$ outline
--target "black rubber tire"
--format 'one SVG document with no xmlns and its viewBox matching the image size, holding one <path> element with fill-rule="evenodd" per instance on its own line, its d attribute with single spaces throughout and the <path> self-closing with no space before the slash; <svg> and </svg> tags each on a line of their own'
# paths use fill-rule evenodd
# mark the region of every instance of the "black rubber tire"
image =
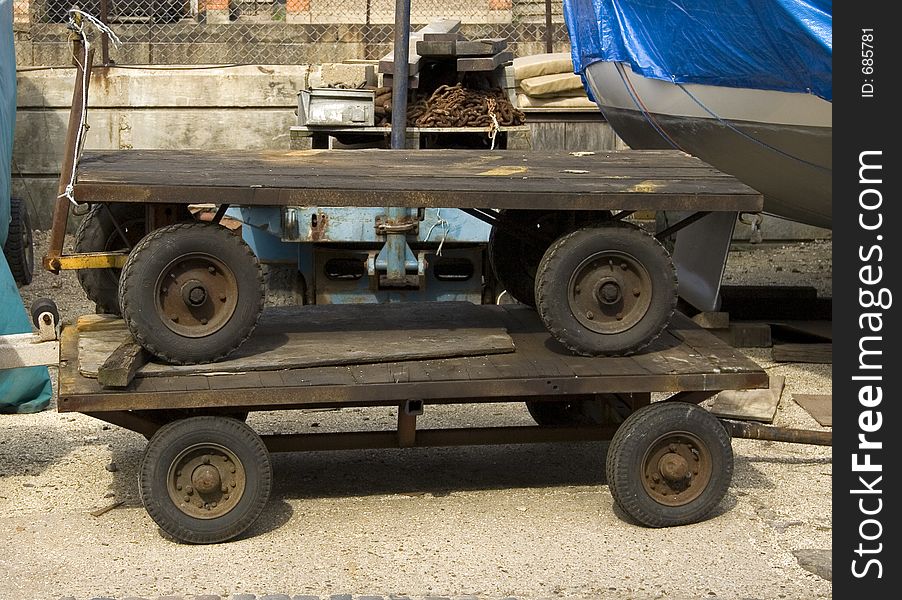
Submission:
<svg viewBox="0 0 902 600">
<path fill-rule="evenodd" d="M 643 407 L 628 417 L 615 433 L 608 450 L 606 465 L 606 477 L 612 496 L 623 511 L 642 525 L 655 528 L 677 526 L 697 522 L 708 516 L 724 498 L 731 482 L 734 467 L 731 438 L 717 418 L 706 410 L 695 405 L 681 402 L 662 402 Z M 647 491 L 642 482 L 644 457 L 650 446 L 664 434 L 686 432 L 693 434 L 705 444 L 712 460 L 712 472 L 707 485 L 698 497 L 681 506 L 667 506 L 656 501 Z"/>
<path fill-rule="evenodd" d="M 528 411 L 536 423 L 543 427 L 571 427 L 616 425 L 622 422 L 631 412 L 630 404 L 623 394 L 592 394 L 572 396 L 564 400 L 526 400 L 525 403 Z"/>
<path fill-rule="evenodd" d="M 268 500 L 272 486 L 272 468 L 269 453 L 261 439 L 248 425 L 236 419 L 211 416 L 202 416 L 178 420 L 161 427 L 149 441 L 139 468 L 139 493 L 146 510 L 160 529 L 177 540 L 195 544 L 209 544 L 227 541 L 246 531 L 262 513 Z M 246 474 L 244 492 L 237 505 L 224 515 L 211 519 L 199 519 L 185 513 L 174 502 L 168 492 L 167 479 L 170 467 L 183 450 L 199 444 L 215 444 L 229 450 L 239 458 Z"/>
<path fill-rule="evenodd" d="M 123 269 L 119 284 L 119 295 L 123 318 L 136 341 L 152 354 L 167 362 L 177 364 L 194 364 L 222 360 L 235 351 L 251 334 L 263 309 L 265 293 L 262 270 L 254 254 L 241 237 L 218 225 L 205 223 L 181 223 L 158 229 L 145 236 L 131 252 Z M 157 279 L 169 263 L 190 253 L 203 253 L 214 257 L 230 268 L 237 282 L 238 302 L 234 312 L 222 328 L 204 337 L 189 337 L 178 334 L 165 325 L 155 306 L 157 294 L 155 287 Z"/>
<path fill-rule="evenodd" d="M 60 314 L 56 304 L 51 298 L 37 298 L 32 303 L 30 309 L 30 313 L 32 317 L 32 322 L 36 328 L 40 328 L 39 318 L 42 313 L 49 312 L 53 316 L 55 324 L 59 325 L 60 321 Z"/>
<path fill-rule="evenodd" d="M 10 220 L 7 239 L 2 249 L 17 286 L 29 285 L 33 279 L 34 265 L 34 251 L 32 231 L 27 206 L 21 198 L 10 198 Z"/>
<path fill-rule="evenodd" d="M 677 302 L 677 282 L 676 271 L 670 256 L 661 244 L 652 236 L 637 227 L 623 223 L 615 222 L 576 230 L 561 237 L 547 250 L 540 264 L 536 280 L 537 309 L 547 329 L 557 340 L 574 353 L 587 356 L 617 356 L 635 353 L 648 345 L 660 335 L 669 323 Z M 625 331 L 608 334 L 592 331 L 583 326 L 573 313 L 568 299 L 570 282 L 574 272 L 585 259 L 599 252 L 616 251 L 628 254 L 644 266 L 651 281 L 651 302 L 641 320 Z"/>
<path fill-rule="evenodd" d="M 137 244 L 146 233 L 145 206 L 138 204 L 97 204 L 93 205 L 83 218 L 75 234 L 74 247 L 75 252 L 82 253 L 110 251 L 123 251 L 128 248 L 115 226 L 113 217 L 129 239 L 132 245 Z M 119 280 L 121 273 L 121 269 L 81 269 L 76 272 L 78 280 L 88 299 L 94 302 L 97 314 L 106 314 L 121 315 L 118 293 Z"/>
<path fill-rule="evenodd" d="M 518 302 L 532 307 L 536 306 L 535 291 L 535 280 L 537 270 L 546 249 L 560 235 L 560 231 L 539 231 L 543 217 L 547 217 L 549 213 L 527 210 L 500 210 L 497 218 L 498 224 L 492 228 L 488 244 L 488 254 L 490 263 L 500 287 Z M 536 235 L 528 241 L 524 241 L 522 230 L 537 229 Z"/>
</svg>

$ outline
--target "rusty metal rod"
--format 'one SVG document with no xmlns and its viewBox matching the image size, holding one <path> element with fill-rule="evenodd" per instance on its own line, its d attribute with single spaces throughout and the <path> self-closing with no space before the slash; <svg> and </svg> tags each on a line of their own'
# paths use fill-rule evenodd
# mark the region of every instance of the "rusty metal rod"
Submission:
<svg viewBox="0 0 902 600">
<path fill-rule="evenodd" d="M 828 446 L 832 446 L 832 431 L 809 430 L 777 427 L 748 422 L 743 422 L 727 419 L 720 419 L 732 437 L 770 441 Z"/>
<path fill-rule="evenodd" d="M 54 208 L 48 251 L 43 260 L 43 265 L 46 270 L 58 272 L 60 267 L 58 258 L 62 256 L 63 248 L 69 213 L 70 201 L 64 195 L 69 184 L 71 175 L 79 150 L 77 142 L 83 116 L 87 90 L 89 85 L 94 53 L 94 49 L 89 49 L 85 66 L 80 67 L 80 61 L 85 59 L 81 41 L 77 40 L 73 42 L 73 63 L 76 67 L 76 75 L 63 155 L 57 197 Z"/>
<path fill-rule="evenodd" d="M 545 0 L 545 53 L 553 53 L 553 35 L 552 12 L 552 0 Z"/>
</svg>

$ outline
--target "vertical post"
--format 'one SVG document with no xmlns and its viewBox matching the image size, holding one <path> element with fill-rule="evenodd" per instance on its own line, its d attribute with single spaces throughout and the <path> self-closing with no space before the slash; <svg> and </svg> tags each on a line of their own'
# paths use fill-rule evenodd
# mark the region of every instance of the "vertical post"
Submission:
<svg viewBox="0 0 902 600">
<path fill-rule="evenodd" d="M 107 32 L 101 32 L 101 58 L 103 66 L 110 66 L 109 47 L 109 40 Z M 110 0 L 100 0 L 100 19 L 104 24 L 108 24 L 109 20 L 109 4 Z"/>
<path fill-rule="evenodd" d="M 546 53 L 553 53 L 552 5 L 552 0 L 545 0 L 545 45 Z"/>
<path fill-rule="evenodd" d="M 64 195 L 69 184 L 72 171 L 76 162 L 79 149 L 77 143 L 83 115 L 87 89 L 90 79 L 94 50 L 90 48 L 83 70 L 78 64 L 85 59 L 83 45 L 79 39 L 73 42 L 73 61 L 76 67 L 76 75 L 73 94 L 72 105 L 70 112 L 58 187 L 58 196 L 55 203 L 48 252 L 43 261 L 44 269 L 56 272 L 60 270 L 59 258 L 62 254 L 69 212 L 69 201 Z"/>
<path fill-rule="evenodd" d="M 410 0 L 396 0 L 395 7 L 394 48 L 392 87 L 391 150 L 405 149 L 409 64 L 410 16 Z M 387 278 L 389 282 L 403 282 L 406 274 L 405 262 L 407 244 L 405 233 L 387 233 L 386 240 Z M 399 207 L 387 207 L 387 217 L 388 223 L 400 223 L 407 215 L 407 209 Z"/>
</svg>

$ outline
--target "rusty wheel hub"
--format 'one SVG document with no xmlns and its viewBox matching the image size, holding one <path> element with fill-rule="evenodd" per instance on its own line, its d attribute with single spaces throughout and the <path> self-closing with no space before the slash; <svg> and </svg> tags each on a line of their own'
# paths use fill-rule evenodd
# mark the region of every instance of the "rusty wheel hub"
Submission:
<svg viewBox="0 0 902 600">
<path fill-rule="evenodd" d="M 713 464 L 711 455 L 707 447 L 696 435 L 686 432 L 672 432 L 660 437 L 651 444 L 643 459 L 642 466 L 642 483 L 649 496 L 660 504 L 673 507 L 685 505 L 699 497 L 711 480 Z"/>
<path fill-rule="evenodd" d="M 219 517 L 231 511 L 239 502 L 245 490 L 246 476 L 244 467 L 236 455 L 225 447 L 214 444 L 198 444 L 183 450 L 171 464 L 167 477 L 167 488 L 171 501 L 185 514 L 198 519 L 211 519 Z"/>
<path fill-rule="evenodd" d="M 209 336 L 225 326 L 235 311 L 238 303 L 238 283 L 231 269 L 214 256 L 201 253 L 193 253 L 180 257 L 168 264 L 157 279 L 155 287 L 155 306 L 161 321 L 172 331 L 185 337 L 196 338 Z"/>
<path fill-rule="evenodd" d="M 619 251 L 611 250 L 597 253 L 585 259 L 574 271 L 569 283 L 568 298 L 572 314 L 586 329 L 604 334 L 616 334 L 627 330 L 639 323 L 647 312 L 651 303 L 652 291 L 651 277 L 641 262 L 630 254 Z"/>
</svg>

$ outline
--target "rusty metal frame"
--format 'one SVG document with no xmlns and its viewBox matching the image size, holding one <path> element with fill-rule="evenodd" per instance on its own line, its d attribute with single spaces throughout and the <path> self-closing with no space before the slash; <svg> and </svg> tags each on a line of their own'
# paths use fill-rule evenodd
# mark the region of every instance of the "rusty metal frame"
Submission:
<svg viewBox="0 0 902 600">
<path fill-rule="evenodd" d="M 82 42 L 77 39 L 73 39 L 73 63 L 76 68 L 76 75 L 66 137 L 64 143 L 64 153 L 62 158 L 58 192 L 54 207 L 48 251 L 43 260 L 44 269 L 57 273 L 62 267 L 63 246 L 68 222 L 70 202 L 64 195 L 78 155 L 77 141 L 85 106 L 86 95 L 89 87 L 94 55 L 94 48 L 89 49 L 84 67 L 79 64 L 78 57 L 84 53 Z"/>
</svg>

